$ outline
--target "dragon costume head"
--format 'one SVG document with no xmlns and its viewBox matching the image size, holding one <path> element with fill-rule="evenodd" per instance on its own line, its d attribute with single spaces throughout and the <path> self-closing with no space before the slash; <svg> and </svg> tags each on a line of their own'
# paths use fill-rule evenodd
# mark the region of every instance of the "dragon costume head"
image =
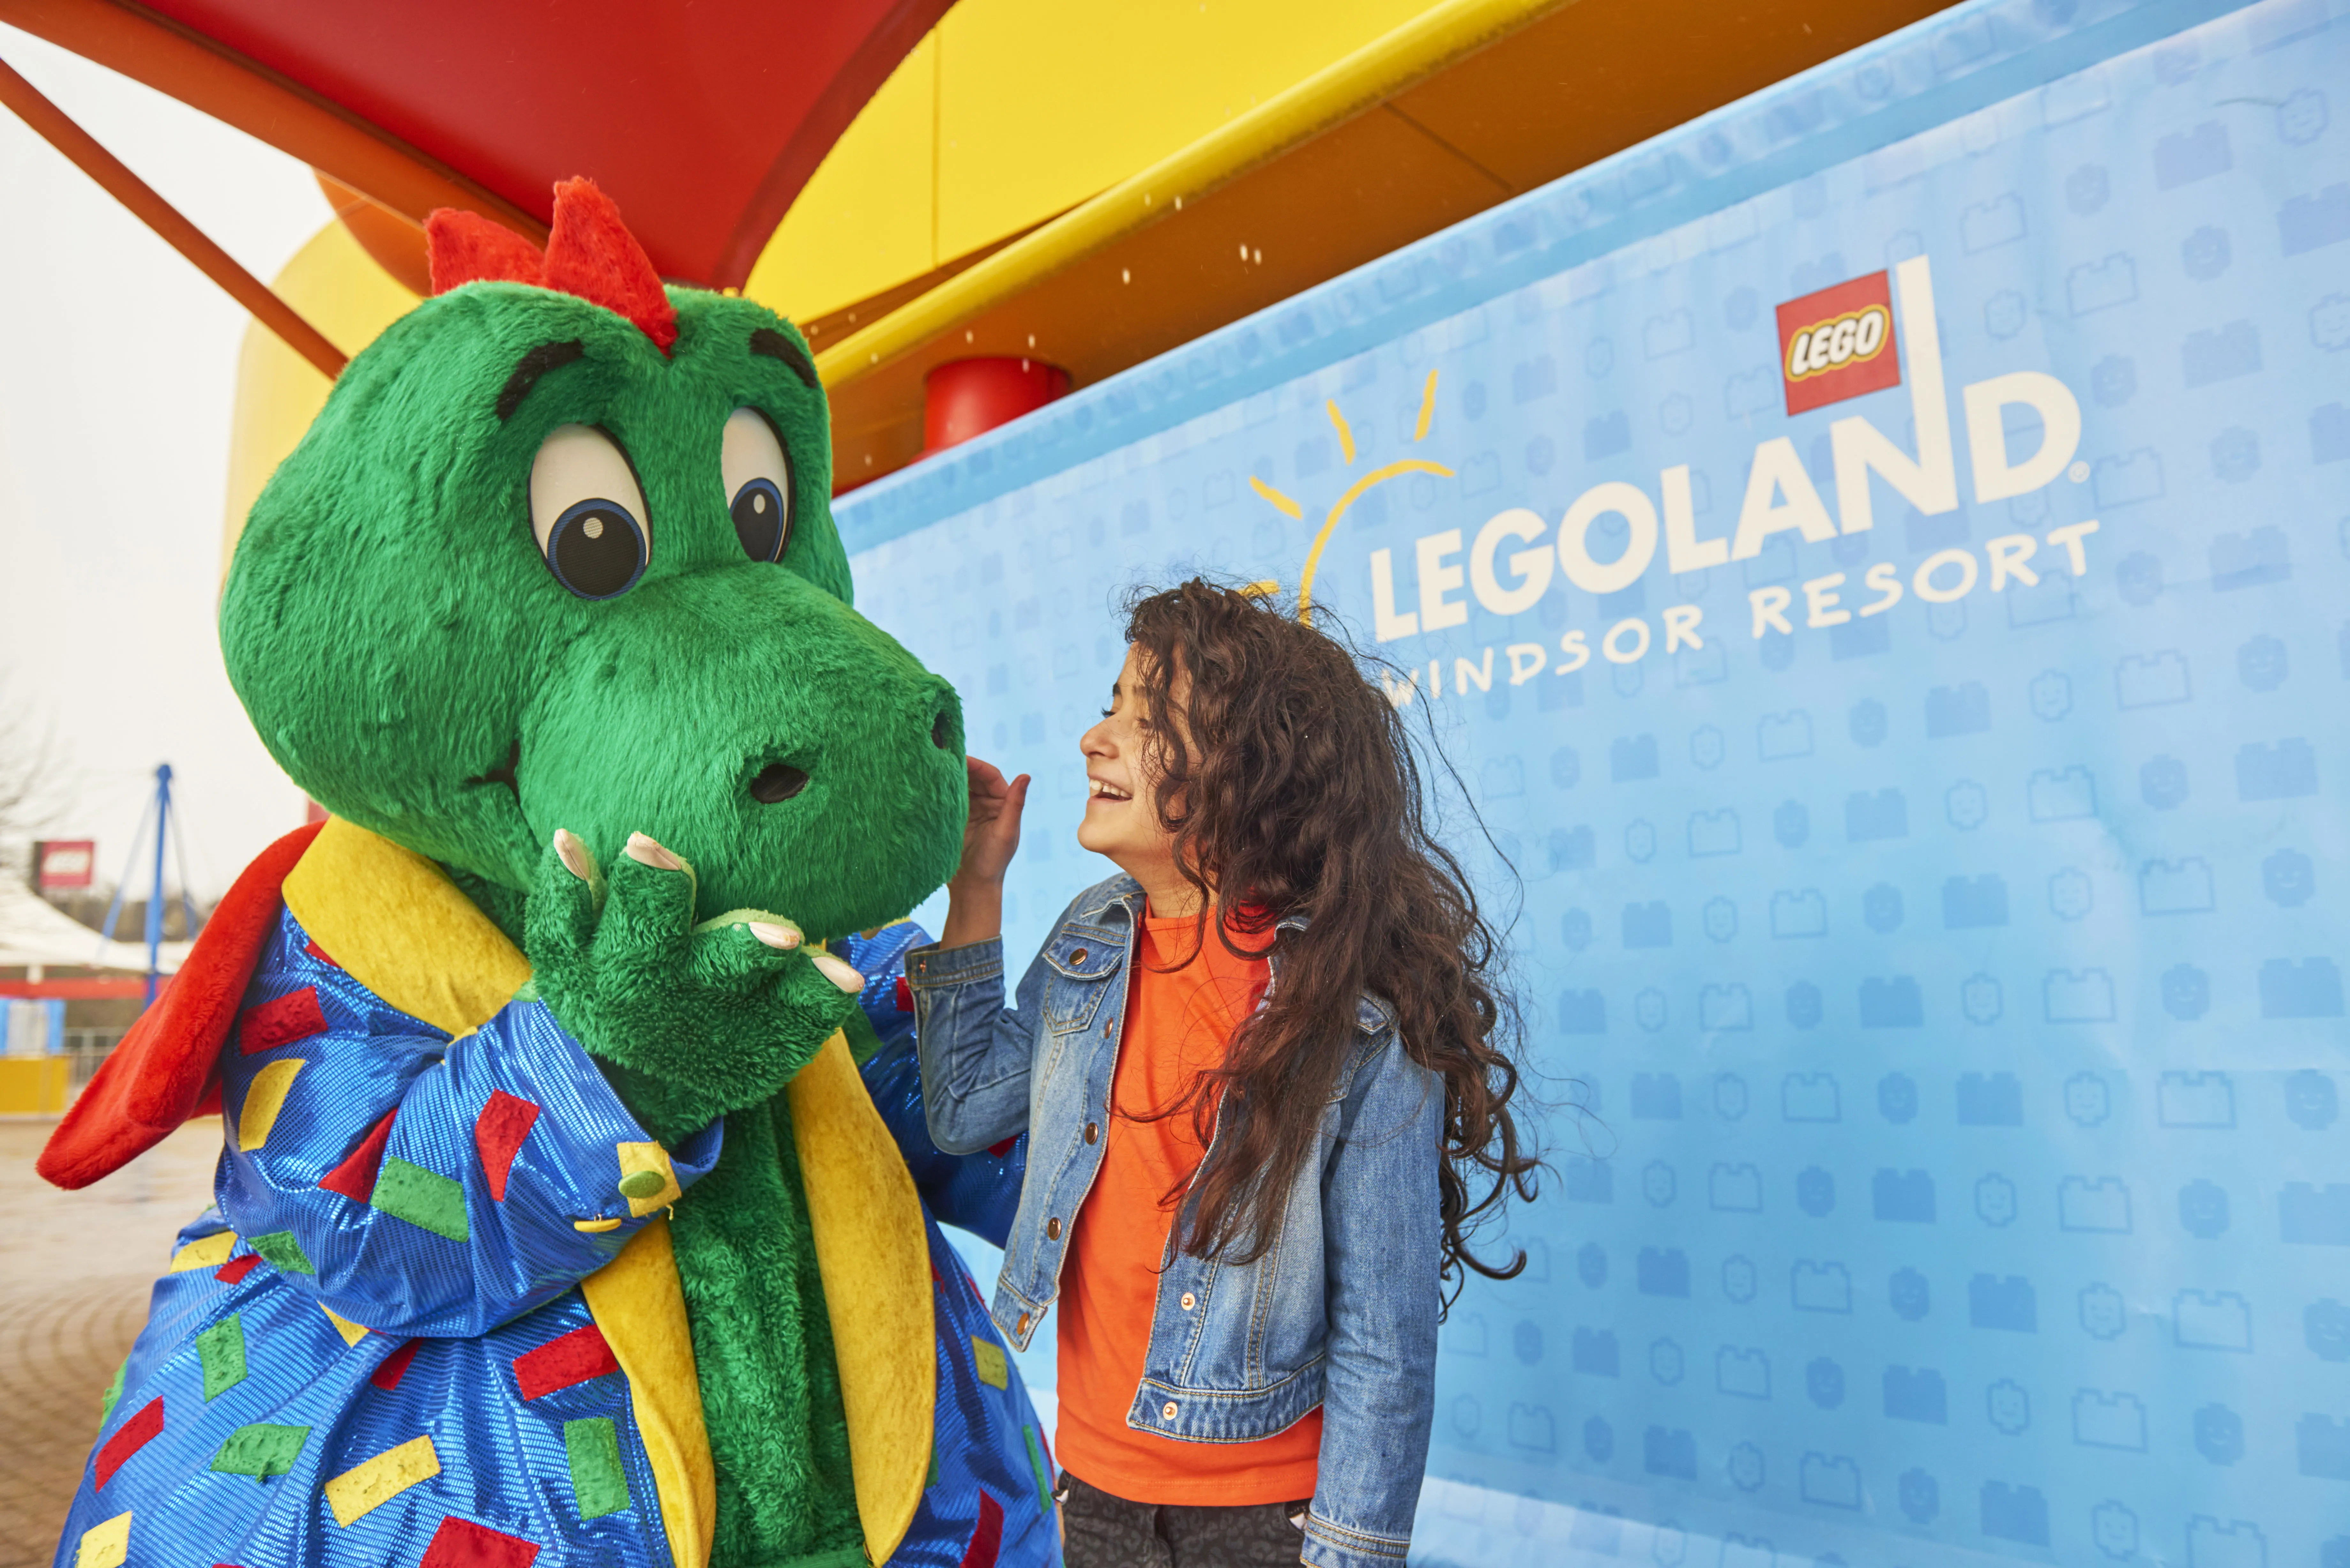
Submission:
<svg viewBox="0 0 2350 1568">
<path fill-rule="evenodd" d="M 435 293 L 352 362 L 314 424 L 261 494 L 236 549 L 220 615 L 229 674 L 266 746 L 290 776 L 333 812 L 497 890 L 527 891 L 553 832 L 568 827 L 605 864 L 640 831 L 695 865 L 699 915 L 745 908 L 785 911 L 819 940 L 898 917 L 945 880 L 957 864 L 965 794 L 961 711 L 953 690 L 853 609 L 847 558 L 829 513 L 830 451 L 825 399 L 803 338 L 778 316 L 746 299 L 663 286 L 607 198 L 585 180 L 562 185 L 546 253 L 472 214 L 437 213 L 429 229 Z"/>
</svg>

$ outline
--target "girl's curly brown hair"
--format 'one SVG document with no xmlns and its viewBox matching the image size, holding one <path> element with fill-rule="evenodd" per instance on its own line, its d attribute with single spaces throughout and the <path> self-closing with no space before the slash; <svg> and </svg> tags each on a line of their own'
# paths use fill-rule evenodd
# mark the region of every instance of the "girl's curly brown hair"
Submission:
<svg viewBox="0 0 2350 1568">
<path fill-rule="evenodd" d="M 1320 1116 L 1357 1041 L 1357 1000 L 1367 992 L 1391 1010 L 1403 1050 L 1442 1085 L 1440 1277 L 1448 1306 L 1471 1271 L 1506 1280 L 1525 1267 L 1523 1251 L 1503 1264 L 1480 1260 L 1469 1240 L 1513 1192 L 1531 1201 L 1541 1161 L 1511 1114 L 1520 1085 L 1521 1020 L 1502 974 L 1506 953 L 1458 859 L 1435 837 L 1426 815 L 1420 763 L 1405 720 L 1343 639 L 1288 615 L 1273 596 L 1193 580 L 1128 597 L 1127 639 L 1137 649 L 1161 824 L 1173 836 L 1176 866 L 1201 896 L 1196 939 L 1203 941 L 1211 910 L 1226 949 L 1243 957 L 1279 956 L 1280 974 L 1264 1004 L 1235 1032 L 1223 1062 L 1149 1120 L 1190 1108 L 1201 1146 L 1215 1152 L 1187 1186 L 1197 1199 L 1181 1241 L 1187 1252 L 1251 1262 L 1274 1243 L 1285 1196 L 1316 1145 Z"/>
</svg>

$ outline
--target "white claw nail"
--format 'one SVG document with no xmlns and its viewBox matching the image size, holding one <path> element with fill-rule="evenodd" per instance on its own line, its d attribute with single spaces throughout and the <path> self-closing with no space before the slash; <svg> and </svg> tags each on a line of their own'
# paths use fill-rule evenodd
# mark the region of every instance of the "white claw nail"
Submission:
<svg viewBox="0 0 2350 1568">
<path fill-rule="evenodd" d="M 595 868 L 592 856 L 580 839 L 567 829 L 558 828 L 554 835 L 554 846 L 563 865 L 576 877 L 584 881 L 592 880 Z"/>
<path fill-rule="evenodd" d="M 826 952 L 816 951 L 810 954 L 812 961 L 833 983 L 845 992 L 854 993 L 862 991 L 866 978 L 847 963 Z"/>
<path fill-rule="evenodd" d="M 802 933 L 788 927 L 764 921 L 749 921 L 746 928 L 755 939 L 771 948 L 787 950 L 797 947 L 802 940 Z"/>
<path fill-rule="evenodd" d="M 639 863 L 660 870 L 678 870 L 682 868 L 682 863 L 677 856 L 643 833 L 632 832 L 626 844 L 626 853 Z"/>
</svg>

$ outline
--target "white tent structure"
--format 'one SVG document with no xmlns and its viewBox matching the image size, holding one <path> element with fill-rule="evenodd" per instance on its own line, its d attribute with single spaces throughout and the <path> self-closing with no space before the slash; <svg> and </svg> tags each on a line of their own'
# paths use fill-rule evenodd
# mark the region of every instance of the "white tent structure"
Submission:
<svg viewBox="0 0 2350 1568">
<path fill-rule="evenodd" d="M 143 973 L 148 968 L 149 953 L 144 942 L 109 940 L 59 911 L 14 876 L 0 876 L 0 967 L 40 965 L 97 967 Z M 180 941 L 162 943 L 156 961 L 162 973 L 176 972 L 192 944 Z"/>
</svg>

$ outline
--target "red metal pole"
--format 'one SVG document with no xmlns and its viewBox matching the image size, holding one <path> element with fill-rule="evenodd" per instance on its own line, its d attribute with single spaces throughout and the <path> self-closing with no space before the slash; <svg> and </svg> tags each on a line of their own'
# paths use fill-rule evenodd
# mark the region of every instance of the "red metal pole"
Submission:
<svg viewBox="0 0 2350 1568">
<path fill-rule="evenodd" d="M 348 358 L 261 281 L 247 271 L 15 70 L 0 60 L 0 101 L 331 380 L 338 376 Z"/>
</svg>

